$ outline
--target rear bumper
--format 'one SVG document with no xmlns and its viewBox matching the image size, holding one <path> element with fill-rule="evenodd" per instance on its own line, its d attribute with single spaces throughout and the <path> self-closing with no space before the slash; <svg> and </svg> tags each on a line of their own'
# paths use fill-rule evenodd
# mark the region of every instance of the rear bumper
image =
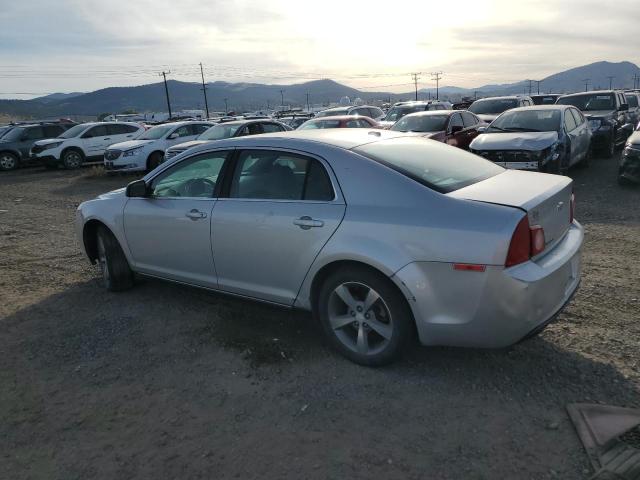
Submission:
<svg viewBox="0 0 640 480">
<path fill-rule="evenodd" d="M 453 269 L 451 263 L 425 262 L 414 262 L 404 267 L 394 276 L 397 283 L 405 290 L 415 318 L 420 341 L 426 345 L 440 345 L 491 348 L 500 348 L 516 343 L 537 330 L 542 328 L 563 310 L 578 288 L 581 272 L 581 248 L 584 236 L 583 227 L 575 221 L 562 240 L 541 258 L 509 268 L 498 266 L 487 266 L 485 272 L 458 271 Z"/>
</svg>

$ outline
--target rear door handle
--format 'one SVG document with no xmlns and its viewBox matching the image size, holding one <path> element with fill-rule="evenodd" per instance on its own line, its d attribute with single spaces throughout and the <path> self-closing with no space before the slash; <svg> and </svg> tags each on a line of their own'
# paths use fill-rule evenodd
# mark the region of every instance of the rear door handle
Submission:
<svg viewBox="0 0 640 480">
<path fill-rule="evenodd" d="M 305 230 L 315 227 L 322 227 L 324 224 L 324 222 L 320 220 L 315 220 L 308 216 L 303 216 L 299 218 L 292 221 L 294 225 L 296 225 Z"/>
<path fill-rule="evenodd" d="M 202 219 L 207 217 L 207 214 L 196 209 L 192 209 L 192 210 L 186 213 L 185 216 L 193 220 L 197 220 Z"/>
</svg>

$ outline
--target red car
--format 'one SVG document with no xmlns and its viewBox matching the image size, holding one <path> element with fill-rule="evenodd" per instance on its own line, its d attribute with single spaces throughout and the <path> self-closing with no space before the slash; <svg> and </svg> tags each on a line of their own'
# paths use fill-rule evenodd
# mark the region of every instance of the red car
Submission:
<svg viewBox="0 0 640 480">
<path fill-rule="evenodd" d="M 488 125 L 471 112 L 464 110 L 446 110 L 444 111 L 426 111 L 410 114 L 403 117 L 392 126 L 391 130 L 396 131 L 418 133 L 425 137 L 467 150 L 472 140 L 480 134 L 477 128 Z"/>
<path fill-rule="evenodd" d="M 343 115 L 339 116 L 321 117 L 308 120 L 297 128 L 298 130 L 313 129 L 346 128 L 380 128 L 376 121 L 366 116 Z"/>
</svg>

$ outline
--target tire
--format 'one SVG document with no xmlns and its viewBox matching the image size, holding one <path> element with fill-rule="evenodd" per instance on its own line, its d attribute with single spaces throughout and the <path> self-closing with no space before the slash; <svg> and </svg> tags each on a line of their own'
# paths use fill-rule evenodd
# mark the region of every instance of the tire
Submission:
<svg viewBox="0 0 640 480">
<path fill-rule="evenodd" d="M 326 279 L 320 288 L 315 312 L 331 345 L 346 358 L 358 364 L 368 366 L 380 366 L 391 363 L 401 355 L 413 333 L 413 317 L 406 300 L 389 279 L 380 273 L 366 267 L 350 266 L 336 271 Z"/>
<path fill-rule="evenodd" d="M 105 226 L 100 226 L 97 230 L 96 247 L 97 245 L 97 262 L 102 278 L 102 282 L 105 288 L 110 291 L 121 291 L 129 289 L 133 286 L 133 273 L 123 252 L 115 236 Z"/>
<path fill-rule="evenodd" d="M 8 152 L 2 152 L 0 155 L 0 170 L 5 171 L 13 170 L 17 168 L 18 164 L 18 158 L 15 154 Z"/>
<path fill-rule="evenodd" d="M 163 154 L 159 152 L 154 152 L 148 157 L 147 162 L 147 172 L 149 172 L 155 169 L 162 161 Z"/>
<path fill-rule="evenodd" d="M 605 154 L 606 152 L 606 158 L 611 158 L 614 156 L 615 152 L 616 145 L 615 142 L 615 134 L 613 134 L 608 144 L 607 143 Z"/>
<path fill-rule="evenodd" d="M 65 169 L 78 169 L 82 164 L 84 160 L 83 154 L 79 151 L 75 149 L 68 149 L 63 152 L 61 157 L 62 163 Z"/>
</svg>

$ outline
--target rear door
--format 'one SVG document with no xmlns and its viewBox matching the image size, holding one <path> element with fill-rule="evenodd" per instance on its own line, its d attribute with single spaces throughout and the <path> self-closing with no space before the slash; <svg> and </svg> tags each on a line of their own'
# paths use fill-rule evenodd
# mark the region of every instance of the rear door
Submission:
<svg viewBox="0 0 640 480">
<path fill-rule="evenodd" d="M 291 306 L 312 262 L 341 222 L 345 211 L 345 204 L 330 171 L 322 159 L 283 150 L 262 149 L 258 150 L 244 150 L 239 153 L 231 180 L 227 197 L 218 199 L 213 212 L 212 245 L 220 289 L 230 292 Z"/>
<path fill-rule="evenodd" d="M 450 116 L 446 132 L 446 136 L 445 143 L 454 146 L 465 149 L 469 147 L 470 140 L 468 140 L 464 128 L 464 124 L 460 113 L 455 113 Z"/>
<path fill-rule="evenodd" d="M 218 178 L 229 155 L 229 151 L 215 151 L 188 158 L 161 173 L 150 182 L 151 195 L 147 198 L 129 198 L 124 211 L 124 229 L 128 245 L 137 271 L 173 280 L 216 289 L 217 281 L 211 246 L 211 216 L 216 200 Z"/>
<path fill-rule="evenodd" d="M 570 110 L 573 116 L 577 126 L 576 135 L 576 152 L 572 152 L 571 159 L 572 164 L 579 162 L 587 156 L 589 152 L 590 143 L 591 139 L 590 130 L 587 122 L 583 115 L 577 109 L 571 108 Z"/>
</svg>

